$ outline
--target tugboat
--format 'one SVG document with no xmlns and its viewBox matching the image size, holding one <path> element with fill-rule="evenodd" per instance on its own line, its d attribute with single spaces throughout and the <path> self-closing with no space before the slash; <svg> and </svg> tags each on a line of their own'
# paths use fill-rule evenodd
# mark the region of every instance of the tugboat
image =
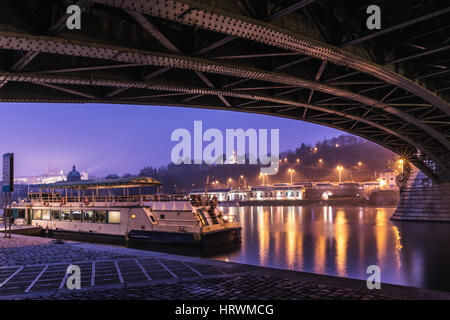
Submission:
<svg viewBox="0 0 450 320">
<path fill-rule="evenodd" d="M 39 186 L 39 192 L 30 192 L 27 199 L 20 200 L 13 205 L 13 210 L 18 210 L 20 215 L 25 217 L 26 224 L 42 228 L 47 233 L 54 236 L 86 241 L 119 242 L 134 241 L 165 244 L 208 246 L 240 241 L 241 226 L 236 216 L 225 216 L 217 207 L 217 199 L 208 197 L 207 191 L 203 197 L 188 198 L 184 195 L 164 195 L 159 193 L 160 182 L 150 177 L 117 178 L 119 179 L 66 181 Z"/>
</svg>

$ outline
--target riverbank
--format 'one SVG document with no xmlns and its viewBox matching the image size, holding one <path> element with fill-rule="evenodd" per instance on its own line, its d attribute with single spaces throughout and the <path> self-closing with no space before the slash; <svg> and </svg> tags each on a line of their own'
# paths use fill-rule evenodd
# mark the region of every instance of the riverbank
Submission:
<svg viewBox="0 0 450 320">
<path fill-rule="evenodd" d="M 227 300 L 292 299 L 325 300 L 336 299 L 342 300 L 369 299 L 450 299 L 450 293 L 388 284 L 382 284 L 380 290 L 368 290 L 364 281 L 293 271 L 284 270 L 197 258 L 150 251 L 76 242 L 61 244 L 49 242 L 42 244 L 42 238 L 13 235 L 17 245 L 24 242 L 32 245 L 11 247 L 0 250 L 0 299 L 78 299 L 82 300 L 103 299 L 223 299 Z M 66 271 L 70 264 L 77 264 L 81 270 L 81 289 L 65 289 Z"/>
</svg>

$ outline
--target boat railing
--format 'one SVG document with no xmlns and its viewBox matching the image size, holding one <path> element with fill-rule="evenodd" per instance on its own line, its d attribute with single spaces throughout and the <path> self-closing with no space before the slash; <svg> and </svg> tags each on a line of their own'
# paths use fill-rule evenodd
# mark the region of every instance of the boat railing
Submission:
<svg viewBox="0 0 450 320">
<path fill-rule="evenodd" d="M 130 203 L 153 202 L 182 201 L 189 201 L 189 197 L 182 195 L 144 195 L 116 196 L 118 195 L 98 196 L 93 195 L 85 196 L 66 196 L 50 195 L 46 194 L 38 195 L 34 194 L 29 196 L 29 200 L 32 202 L 38 202 L 46 204 L 61 203 L 62 205 L 66 203 L 84 203 L 86 204 L 102 202 L 105 203 Z"/>
</svg>

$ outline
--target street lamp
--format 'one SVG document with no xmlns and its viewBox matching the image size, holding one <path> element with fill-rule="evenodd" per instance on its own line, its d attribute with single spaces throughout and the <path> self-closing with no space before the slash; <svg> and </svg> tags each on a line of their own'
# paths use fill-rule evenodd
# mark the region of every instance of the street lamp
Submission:
<svg viewBox="0 0 450 320">
<path fill-rule="evenodd" d="M 323 163 L 323 159 L 319 158 L 318 160 L 319 164 L 322 164 Z"/>
<path fill-rule="evenodd" d="M 231 184 L 232 182 L 232 178 L 229 178 L 227 182 L 228 182 L 228 188 L 232 189 L 230 188 L 232 188 Z"/>
<path fill-rule="evenodd" d="M 293 183 L 293 173 L 296 171 L 293 169 L 288 169 L 288 171 L 290 174 L 291 181 L 290 179 L 291 186 Z"/>
<path fill-rule="evenodd" d="M 400 166 L 399 164 L 399 168 L 401 169 L 401 173 L 403 173 L 404 168 L 403 164 L 404 166 L 404 161 L 405 160 L 401 159 L 399 161 Z"/>
<path fill-rule="evenodd" d="M 339 165 L 336 169 L 338 170 L 339 174 L 339 183 L 343 182 L 342 181 L 341 177 L 342 178 L 341 174 L 342 174 L 343 167 Z"/>
<path fill-rule="evenodd" d="M 241 178 L 242 180 L 244 188 L 246 185 L 246 180 L 244 175 L 240 175 L 239 183 L 241 186 Z"/>
<path fill-rule="evenodd" d="M 300 163 L 300 159 L 297 158 L 296 161 L 298 165 Z"/>
</svg>

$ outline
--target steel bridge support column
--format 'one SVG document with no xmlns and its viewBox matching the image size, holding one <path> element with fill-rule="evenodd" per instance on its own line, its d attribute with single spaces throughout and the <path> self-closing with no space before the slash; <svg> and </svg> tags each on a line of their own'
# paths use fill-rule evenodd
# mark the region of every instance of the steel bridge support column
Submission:
<svg viewBox="0 0 450 320">
<path fill-rule="evenodd" d="M 400 194 L 400 200 L 397 208 L 391 218 L 393 220 L 421 221 L 444 222 L 450 222 L 450 182 L 442 183 L 438 185 L 435 184 L 431 185 L 431 180 L 418 170 L 414 170 L 409 179 L 406 186 L 401 189 Z"/>
</svg>

